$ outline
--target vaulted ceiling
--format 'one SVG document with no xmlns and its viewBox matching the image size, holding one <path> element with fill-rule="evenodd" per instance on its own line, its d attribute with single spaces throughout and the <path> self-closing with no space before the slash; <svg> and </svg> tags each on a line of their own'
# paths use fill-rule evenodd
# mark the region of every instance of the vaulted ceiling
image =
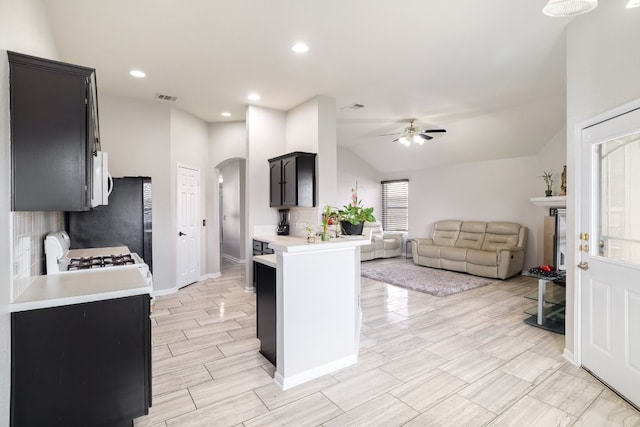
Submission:
<svg viewBox="0 0 640 427">
<path fill-rule="evenodd" d="M 570 20 L 543 16 L 544 0 L 502 0 L 480 1 L 425 0 L 44 0 L 50 17 L 51 27 L 61 60 L 97 68 L 99 90 L 152 100 L 157 93 L 176 96 L 175 106 L 210 122 L 243 120 L 247 103 L 287 110 L 318 94 L 336 98 L 338 145 L 351 150 L 382 173 L 425 168 L 452 163 L 533 155 L 563 129 L 565 121 L 565 29 Z M 421 146 L 403 147 L 386 134 L 401 131 L 411 117 L 423 128 L 443 127 L 448 130 Z M 311 49 L 305 54 L 294 54 L 290 47 L 297 41 L 305 41 Z M 128 74 L 133 67 L 144 70 L 148 77 L 137 80 Z M 259 92 L 260 101 L 247 101 L 249 92 Z M 345 108 L 355 103 L 365 105 L 359 109 Z M 229 119 L 221 116 L 223 110 L 233 114 Z"/>
</svg>

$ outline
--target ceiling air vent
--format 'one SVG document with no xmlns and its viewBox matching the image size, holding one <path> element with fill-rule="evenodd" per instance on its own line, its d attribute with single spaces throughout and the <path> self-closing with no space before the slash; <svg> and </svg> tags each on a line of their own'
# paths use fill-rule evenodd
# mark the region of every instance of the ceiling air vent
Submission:
<svg viewBox="0 0 640 427">
<path fill-rule="evenodd" d="M 155 98 L 158 99 L 166 101 L 176 101 L 177 99 L 177 97 L 176 96 L 172 96 L 159 93 L 156 93 Z"/>
<path fill-rule="evenodd" d="M 357 110 L 365 107 L 365 105 L 357 103 L 353 103 L 342 108 L 342 110 Z"/>
</svg>

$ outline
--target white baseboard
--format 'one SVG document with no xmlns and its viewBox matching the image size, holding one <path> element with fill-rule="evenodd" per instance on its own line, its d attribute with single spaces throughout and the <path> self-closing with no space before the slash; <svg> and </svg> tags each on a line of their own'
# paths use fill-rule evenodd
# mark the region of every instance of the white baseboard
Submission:
<svg viewBox="0 0 640 427">
<path fill-rule="evenodd" d="M 222 254 L 222 257 L 236 263 L 242 264 L 246 264 L 246 260 L 236 258 L 230 255 L 226 254 Z"/>
<path fill-rule="evenodd" d="M 564 359 L 565 359 L 572 364 L 576 366 L 580 366 L 576 363 L 574 353 L 570 351 L 565 348 L 563 354 Z"/>
<path fill-rule="evenodd" d="M 220 277 L 221 277 L 221 273 L 219 272 L 215 273 L 210 273 L 200 277 L 199 281 L 201 281 L 213 279 Z"/>
<path fill-rule="evenodd" d="M 339 370 L 357 363 L 357 355 L 352 355 L 320 366 L 285 378 L 277 371 L 274 376 L 274 381 L 284 390 L 294 387 L 335 371 Z"/>
<path fill-rule="evenodd" d="M 159 290 L 153 290 L 152 295 L 154 298 L 159 296 L 163 296 L 172 294 L 178 291 L 178 287 L 177 286 L 172 288 Z"/>
</svg>

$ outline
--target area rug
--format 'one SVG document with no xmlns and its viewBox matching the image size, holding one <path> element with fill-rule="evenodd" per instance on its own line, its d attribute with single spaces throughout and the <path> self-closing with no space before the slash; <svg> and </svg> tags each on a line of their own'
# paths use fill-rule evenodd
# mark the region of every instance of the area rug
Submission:
<svg viewBox="0 0 640 427">
<path fill-rule="evenodd" d="M 415 265 L 411 259 L 394 258 L 361 262 L 361 276 L 406 288 L 440 297 L 454 294 L 493 283 L 497 280 L 444 270 Z"/>
</svg>

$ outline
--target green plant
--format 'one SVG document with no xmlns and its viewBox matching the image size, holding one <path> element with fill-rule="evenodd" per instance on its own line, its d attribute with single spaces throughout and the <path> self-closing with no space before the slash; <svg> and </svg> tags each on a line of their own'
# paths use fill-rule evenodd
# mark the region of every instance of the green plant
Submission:
<svg viewBox="0 0 640 427">
<path fill-rule="evenodd" d="M 323 234 L 324 234 L 328 233 L 328 227 L 329 225 L 333 225 L 334 221 L 337 216 L 337 213 L 333 207 L 329 205 L 325 205 L 324 211 L 322 215 L 323 230 Z"/>
<path fill-rule="evenodd" d="M 309 224 L 308 223 L 305 227 L 305 232 L 306 230 L 307 235 L 312 235 L 314 231 L 314 227 Z"/>
<path fill-rule="evenodd" d="M 362 201 L 358 199 L 357 191 L 359 187 L 356 180 L 356 187 L 351 189 L 351 203 L 345 206 L 337 212 L 338 218 L 341 221 L 347 221 L 354 225 L 358 225 L 362 222 L 375 222 L 376 218 L 373 214 L 374 208 L 370 207 L 366 208 L 362 206 Z"/>
<path fill-rule="evenodd" d="M 552 170 L 548 171 L 543 171 L 543 175 L 539 177 L 541 177 L 544 181 L 547 186 L 547 190 L 550 191 L 552 190 L 553 180 L 553 174 Z"/>
</svg>

